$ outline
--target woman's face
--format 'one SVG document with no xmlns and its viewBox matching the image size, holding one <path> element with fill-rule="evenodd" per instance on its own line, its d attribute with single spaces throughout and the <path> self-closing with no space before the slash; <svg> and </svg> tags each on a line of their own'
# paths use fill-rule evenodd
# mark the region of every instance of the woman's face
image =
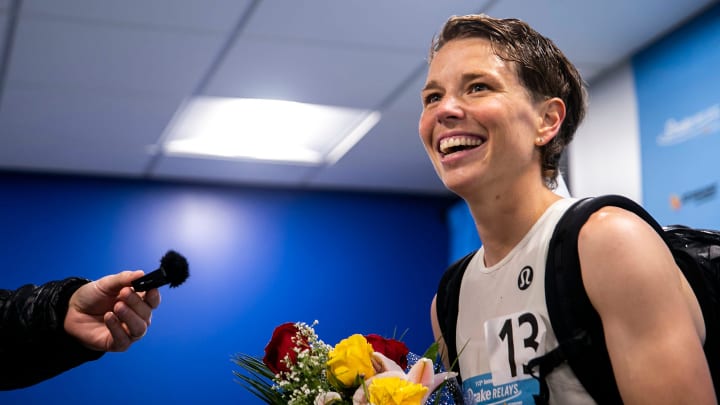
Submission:
<svg viewBox="0 0 720 405">
<path fill-rule="evenodd" d="M 535 144 L 542 118 L 538 103 L 533 101 L 528 91 L 522 84 L 512 63 L 504 61 L 495 54 L 489 41 L 482 38 L 466 38 L 449 41 L 436 53 L 430 65 L 425 86 L 422 92 L 423 111 L 419 123 L 419 135 L 436 171 L 446 187 L 460 195 L 489 186 L 496 182 L 507 182 L 528 174 L 540 173 L 539 155 Z"/>
</svg>

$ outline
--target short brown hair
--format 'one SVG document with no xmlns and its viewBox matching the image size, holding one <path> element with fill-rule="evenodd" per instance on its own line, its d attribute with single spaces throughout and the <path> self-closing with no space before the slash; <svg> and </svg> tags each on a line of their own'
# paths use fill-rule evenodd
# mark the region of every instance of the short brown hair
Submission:
<svg viewBox="0 0 720 405">
<path fill-rule="evenodd" d="M 456 16 L 449 18 L 442 28 L 440 34 L 433 39 L 429 57 L 430 63 L 434 56 L 447 42 L 457 39 L 477 37 L 489 40 L 495 54 L 503 60 L 515 63 L 519 79 L 535 100 L 541 100 L 558 97 L 566 104 L 566 116 L 561 126 L 559 135 L 540 148 L 543 178 L 549 188 L 556 188 L 560 159 L 566 145 L 570 143 L 576 130 L 584 118 L 586 107 L 586 92 L 582 78 L 575 67 L 552 41 L 540 34 L 523 21 L 516 19 L 496 19 L 483 14 Z"/>
</svg>

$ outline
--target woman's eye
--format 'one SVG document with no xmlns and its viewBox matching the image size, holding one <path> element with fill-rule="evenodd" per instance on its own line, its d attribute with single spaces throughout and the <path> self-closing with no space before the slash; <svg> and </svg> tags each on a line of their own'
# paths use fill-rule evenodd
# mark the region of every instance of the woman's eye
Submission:
<svg viewBox="0 0 720 405">
<path fill-rule="evenodd" d="M 433 93 L 426 95 L 423 100 L 425 105 L 436 102 L 440 100 L 440 95 L 436 93 Z"/>
<path fill-rule="evenodd" d="M 475 83 L 470 86 L 470 91 L 473 92 L 478 92 L 483 91 L 488 89 L 488 87 L 486 84 L 482 83 Z"/>
</svg>

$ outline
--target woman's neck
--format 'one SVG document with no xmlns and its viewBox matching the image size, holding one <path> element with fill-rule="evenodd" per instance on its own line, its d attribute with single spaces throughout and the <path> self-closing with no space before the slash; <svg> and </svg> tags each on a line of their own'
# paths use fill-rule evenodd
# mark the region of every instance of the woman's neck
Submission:
<svg viewBox="0 0 720 405">
<path fill-rule="evenodd" d="M 562 198 L 544 186 L 540 188 L 519 193 L 508 192 L 492 195 L 488 198 L 477 198 L 467 202 L 474 220 L 479 237 L 483 244 L 485 255 L 484 259 L 487 266 L 492 266 L 504 258 L 522 239 L 543 214 L 553 203 Z"/>
</svg>

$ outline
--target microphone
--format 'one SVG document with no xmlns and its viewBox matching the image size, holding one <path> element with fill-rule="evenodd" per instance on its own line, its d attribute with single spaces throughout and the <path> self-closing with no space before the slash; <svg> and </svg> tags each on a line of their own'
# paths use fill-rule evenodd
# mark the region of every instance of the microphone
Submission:
<svg viewBox="0 0 720 405">
<path fill-rule="evenodd" d="M 189 276 L 189 269 L 187 260 L 177 252 L 170 250 L 161 258 L 160 267 L 156 270 L 147 274 L 140 278 L 133 281 L 132 286 L 137 292 L 150 290 L 168 284 L 173 288 L 178 286 L 184 282 Z"/>
</svg>

